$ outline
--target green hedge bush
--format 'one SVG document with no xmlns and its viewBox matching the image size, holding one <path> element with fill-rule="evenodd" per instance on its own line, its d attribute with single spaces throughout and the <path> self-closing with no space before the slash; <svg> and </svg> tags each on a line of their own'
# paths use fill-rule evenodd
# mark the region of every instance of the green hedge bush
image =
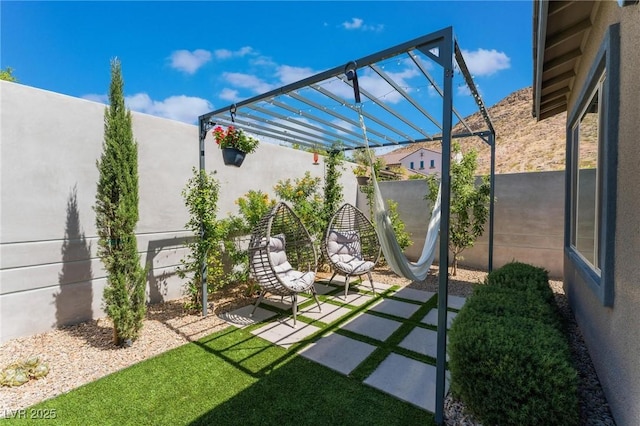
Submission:
<svg viewBox="0 0 640 426">
<path fill-rule="evenodd" d="M 513 262 L 489 274 L 485 284 L 477 287 L 458 314 L 451 327 L 448 346 L 451 389 L 485 425 L 530 425 L 551 424 L 578 425 L 577 373 L 572 363 L 568 343 L 562 331 L 561 323 L 548 282 L 546 270 L 521 263 Z"/>
<path fill-rule="evenodd" d="M 561 323 L 555 307 L 544 301 L 538 293 L 518 290 L 513 288 L 501 287 L 487 285 L 476 287 L 474 293 L 474 297 L 469 298 L 465 305 L 466 309 L 479 311 L 483 313 L 498 316 L 511 317 L 515 316 L 533 319 L 552 326 L 561 330 Z"/>
<path fill-rule="evenodd" d="M 553 293 L 548 283 L 549 278 L 546 270 L 542 268 L 519 262 L 511 262 L 496 270 L 488 274 L 485 283 L 492 286 L 510 288 L 528 291 L 538 291 L 543 298 L 547 303 L 552 303 L 554 299 Z"/>
</svg>

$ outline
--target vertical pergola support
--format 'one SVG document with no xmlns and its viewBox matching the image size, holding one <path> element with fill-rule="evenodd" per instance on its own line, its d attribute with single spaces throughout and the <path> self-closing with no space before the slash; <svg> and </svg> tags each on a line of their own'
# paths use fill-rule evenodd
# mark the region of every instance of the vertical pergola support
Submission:
<svg viewBox="0 0 640 426">
<path fill-rule="evenodd" d="M 495 133 L 489 133 L 489 142 L 491 154 L 490 171 L 490 200 L 489 223 L 489 239 L 488 270 L 490 273 L 493 269 L 493 258 L 494 236 L 494 217 L 495 195 Z"/>
<path fill-rule="evenodd" d="M 437 424 L 442 424 L 444 420 L 444 410 L 446 363 L 447 308 L 448 300 L 448 253 L 449 231 L 450 201 L 450 186 L 451 140 L 453 99 L 452 95 L 454 70 L 453 63 L 453 34 L 450 27 L 445 34 L 444 40 L 440 45 L 439 58 L 443 67 L 443 111 L 441 197 L 440 241 L 439 264 L 438 314 L 437 339 L 436 374 L 436 390 L 435 419 Z"/>
<path fill-rule="evenodd" d="M 202 117 L 200 117 L 199 122 L 199 173 L 200 185 L 203 186 L 202 178 L 202 174 L 205 170 L 205 140 L 207 131 L 212 127 L 208 119 L 206 120 Z M 207 270 L 206 253 L 200 268 L 202 299 L 202 316 L 207 316 L 207 306 L 208 302 L 207 291 Z M 204 239 L 205 233 L 204 225 L 201 220 L 200 238 Z"/>
</svg>

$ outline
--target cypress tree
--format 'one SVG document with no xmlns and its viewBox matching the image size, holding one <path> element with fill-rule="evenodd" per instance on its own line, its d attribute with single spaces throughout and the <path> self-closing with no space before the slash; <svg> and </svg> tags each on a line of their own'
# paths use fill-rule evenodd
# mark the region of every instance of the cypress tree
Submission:
<svg viewBox="0 0 640 426">
<path fill-rule="evenodd" d="M 125 345 L 136 339 L 141 328 L 146 309 L 145 301 L 146 275 L 140 263 L 135 232 L 135 228 L 138 221 L 138 179 L 137 144 L 133 137 L 131 115 L 124 105 L 123 84 L 120 61 L 114 58 L 111 62 L 111 80 L 109 92 L 109 106 L 105 107 L 103 153 L 97 163 L 99 178 L 94 209 L 96 214 L 96 226 L 99 238 L 98 245 L 98 255 L 104 264 L 107 274 L 107 283 L 103 295 L 104 306 L 108 316 L 112 319 L 114 328 L 114 344 Z"/>
</svg>

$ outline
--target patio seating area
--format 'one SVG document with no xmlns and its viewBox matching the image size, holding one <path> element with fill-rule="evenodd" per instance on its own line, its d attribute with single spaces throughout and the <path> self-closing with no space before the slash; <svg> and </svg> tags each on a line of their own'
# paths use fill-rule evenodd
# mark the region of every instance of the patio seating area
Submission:
<svg viewBox="0 0 640 426">
<path fill-rule="evenodd" d="M 316 290 L 321 301 L 321 311 L 310 295 L 299 295 L 298 325 L 294 328 L 290 301 L 277 296 L 267 297 L 251 317 L 252 305 L 221 315 L 229 324 L 246 329 L 256 336 L 289 350 L 338 372 L 356 379 L 363 383 L 430 412 L 435 412 L 436 349 L 437 333 L 437 295 L 431 292 L 395 286 L 374 282 L 375 296 L 371 290 L 368 282 L 353 283 L 350 287 L 346 299 L 343 292 L 344 280 L 338 279 L 333 281 L 323 280 L 316 282 Z M 449 324 L 466 301 L 464 297 L 448 296 L 448 320 Z"/>
</svg>

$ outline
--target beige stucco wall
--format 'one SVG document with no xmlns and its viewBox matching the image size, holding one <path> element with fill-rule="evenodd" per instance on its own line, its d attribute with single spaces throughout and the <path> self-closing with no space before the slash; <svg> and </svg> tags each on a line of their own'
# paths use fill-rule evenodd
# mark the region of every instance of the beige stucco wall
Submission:
<svg viewBox="0 0 640 426">
<path fill-rule="evenodd" d="M 102 152 L 104 105 L 0 80 L 0 188 L 0 343 L 15 337 L 46 331 L 54 327 L 104 316 L 101 299 L 106 278 L 101 263 L 96 256 L 97 242 L 93 207 L 98 174 L 96 163 Z M 139 147 L 139 222 L 136 230 L 141 261 L 150 267 L 148 294 L 152 302 L 181 297 L 183 282 L 174 273 L 184 255 L 183 240 L 191 234 L 185 230 L 188 215 L 180 192 L 199 163 L 197 126 L 133 112 L 133 132 Z M 247 157 L 241 168 L 227 167 L 209 135 L 205 147 L 207 171 L 216 170 L 221 186 L 218 217 L 225 217 L 230 213 L 237 214 L 235 200 L 251 189 L 263 191 L 273 195 L 273 186 L 281 179 L 302 177 L 307 169 L 313 176 L 323 178 L 324 165 L 312 165 L 312 154 L 266 143 L 261 144 L 257 152 Z M 346 201 L 355 202 L 357 187 L 351 171 L 346 170 L 341 180 Z"/>
<path fill-rule="evenodd" d="M 620 100 L 618 121 L 611 125 L 618 125 L 618 140 L 611 143 L 617 143 L 618 157 L 614 275 L 615 274 L 613 306 L 606 308 L 568 265 L 565 271 L 565 285 L 568 295 L 617 424 L 622 425 L 640 425 L 640 214 L 640 176 L 638 166 L 640 162 L 640 79 L 638 75 L 640 68 L 640 5 L 633 5 L 620 8 L 616 2 L 600 2 L 597 17 L 580 63 L 580 69 L 570 97 L 569 110 L 573 109 L 607 28 L 613 23 L 620 22 Z"/>
</svg>

